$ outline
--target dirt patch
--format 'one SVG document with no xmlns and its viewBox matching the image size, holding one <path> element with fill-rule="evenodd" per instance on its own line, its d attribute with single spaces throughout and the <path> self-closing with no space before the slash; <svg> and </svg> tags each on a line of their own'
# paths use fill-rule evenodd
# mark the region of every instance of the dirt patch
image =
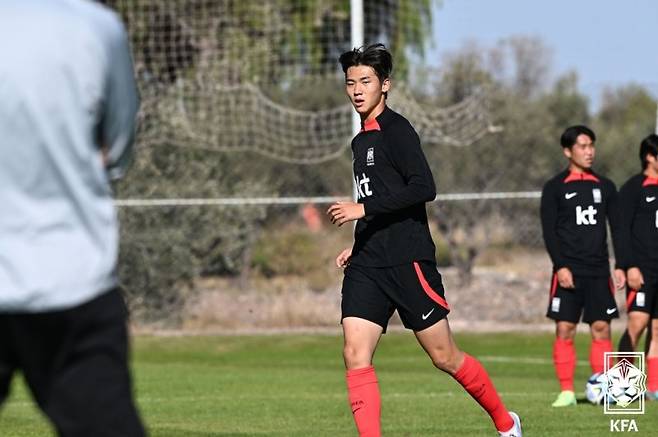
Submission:
<svg viewBox="0 0 658 437">
<path fill-rule="evenodd" d="M 198 284 L 198 292 L 186 305 L 183 330 L 193 332 L 260 332 L 265 330 L 282 331 L 339 331 L 342 271 L 337 269 L 331 276 L 330 284 L 320 291 L 314 291 L 303 277 L 279 277 L 272 279 L 257 278 L 251 281 L 248 287 L 241 288 L 232 281 L 221 279 L 203 279 Z M 544 252 L 524 252 L 497 256 L 489 254 L 489 259 L 496 259 L 488 266 L 476 267 L 472 283 L 468 286 L 461 286 L 456 269 L 450 268 L 441 269 L 447 298 L 452 310 L 449 318 L 455 330 L 472 331 L 553 330 L 553 325 L 545 316 L 551 278 L 551 265 Z M 620 310 L 624 308 L 624 294 L 618 291 L 617 296 Z M 391 321 L 392 329 L 401 325 L 396 314 Z"/>
</svg>

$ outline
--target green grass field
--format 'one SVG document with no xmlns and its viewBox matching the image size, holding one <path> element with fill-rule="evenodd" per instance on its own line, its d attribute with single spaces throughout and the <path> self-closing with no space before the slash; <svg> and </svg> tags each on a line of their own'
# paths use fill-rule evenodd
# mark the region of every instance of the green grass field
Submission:
<svg viewBox="0 0 658 437">
<path fill-rule="evenodd" d="M 137 337 L 134 342 L 134 375 L 139 406 L 152 436 L 200 437 L 205 436 L 356 436 L 355 430 L 347 403 L 341 354 L 342 340 L 339 335 L 289 335 L 164 337 Z M 434 369 L 410 333 L 397 332 L 384 335 L 375 360 L 381 387 L 383 408 L 383 432 L 385 436 L 492 436 L 497 435 L 488 417 L 453 379 Z M 609 433 L 610 416 L 605 416 L 601 408 L 580 402 L 577 407 L 557 410 L 550 407 L 557 390 L 551 359 L 551 334 L 457 334 L 456 338 L 461 348 L 478 357 L 486 367 L 509 408 L 518 412 L 522 417 L 525 436 L 598 436 Z M 54 435 L 46 421 L 33 404 L 20 379 L 15 379 L 11 398 L 0 413 L 0 434 L 4 437 L 35 436 L 41 437 Z M 636 419 L 640 435 L 655 435 L 658 428 L 658 403 L 647 403 L 645 416 L 622 416 Z M 581 335 L 578 340 L 579 363 L 577 369 L 577 385 L 582 388 L 590 372 L 587 361 L 588 339 Z"/>
</svg>

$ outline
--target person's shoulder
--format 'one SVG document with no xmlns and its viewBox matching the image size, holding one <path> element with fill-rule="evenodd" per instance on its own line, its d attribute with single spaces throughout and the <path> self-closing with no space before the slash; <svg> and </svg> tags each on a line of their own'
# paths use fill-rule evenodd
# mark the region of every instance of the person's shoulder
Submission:
<svg viewBox="0 0 658 437">
<path fill-rule="evenodd" d="M 609 189 L 613 189 L 616 190 L 616 184 L 609 178 L 605 176 L 593 171 L 592 173 L 599 179 L 601 185 Z"/>
<path fill-rule="evenodd" d="M 385 116 L 386 115 L 388 119 L 388 126 L 393 128 L 402 129 L 406 129 L 415 131 L 412 125 L 408 119 L 401 114 L 387 107 Z"/>
<path fill-rule="evenodd" d="M 120 16 L 116 11 L 105 5 L 93 1 L 71 0 L 67 0 L 64 2 L 68 4 L 70 13 L 78 16 L 81 21 L 86 20 L 89 24 L 93 26 L 98 34 L 114 39 L 118 37 L 123 38 L 126 32 L 123 22 Z"/>
<path fill-rule="evenodd" d="M 645 176 L 643 173 L 639 173 L 632 176 L 624 182 L 620 189 L 620 191 L 622 190 L 626 191 L 630 189 L 634 189 L 642 186 L 642 184 L 645 178 Z"/>
<path fill-rule="evenodd" d="M 397 140 L 398 141 L 411 138 L 418 138 L 418 134 L 408 119 L 402 115 L 388 108 L 387 109 L 384 115 L 384 124 L 383 129 L 387 136 Z"/>
<path fill-rule="evenodd" d="M 548 188 L 552 188 L 557 186 L 563 183 L 568 174 L 568 170 L 562 170 L 548 179 L 544 184 L 544 189 Z"/>
</svg>

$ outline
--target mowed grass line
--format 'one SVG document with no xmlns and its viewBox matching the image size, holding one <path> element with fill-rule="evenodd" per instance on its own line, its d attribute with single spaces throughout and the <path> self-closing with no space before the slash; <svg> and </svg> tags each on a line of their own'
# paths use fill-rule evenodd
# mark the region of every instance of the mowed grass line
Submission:
<svg viewBox="0 0 658 437">
<path fill-rule="evenodd" d="M 343 364 L 341 359 L 342 337 L 334 335 L 292 335 L 164 337 L 138 337 L 134 339 L 133 370 L 139 407 L 152 436 L 200 437 L 205 436 L 356 436 L 346 399 Z M 383 399 L 383 432 L 386 437 L 465 436 L 495 436 L 496 432 L 488 417 L 453 379 L 435 370 L 410 333 L 393 331 L 383 337 L 375 360 Z M 603 415 L 602 408 L 583 403 L 574 408 L 556 410 L 549 406 L 558 391 L 551 359 L 552 336 L 548 334 L 455 334 L 460 347 L 480 359 L 486 367 L 509 408 L 522 415 L 525 436 L 598 436 L 609 433 L 609 417 Z M 14 437 L 30 436 L 47 437 L 55 434 L 33 404 L 21 380 L 16 378 L 11 398 L 0 413 L 0 435 Z M 588 336 L 580 335 L 577 340 L 579 363 L 577 370 L 577 389 L 582 388 L 590 372 L 587 360 L 589 344 Z M 658 427 L 658 404 L 649 402 L 645 416 L 635 416 L 641 435 L 653 435 Z"/>
</svg>

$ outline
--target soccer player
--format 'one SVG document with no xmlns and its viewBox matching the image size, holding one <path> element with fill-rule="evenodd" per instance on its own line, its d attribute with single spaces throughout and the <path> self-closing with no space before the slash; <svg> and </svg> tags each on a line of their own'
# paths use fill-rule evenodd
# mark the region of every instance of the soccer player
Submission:
<svg viewBox="0 0 658 437">
<path fill-rule="evenodd" d="M 543 188 L 541 200 L 541 218 L 544 241 L 553 264 L 553 274 L 547 316 L 556 321 L 556 337 L 553 347 L 553 358 L 557 376 L 562 390 L 552 406 L 563 407 L 576 404 L 574 389 L 574 373 L 576 362 L 576 353 L 573 342 L 580 319 L 589 324 L 592 338 L 589 358 L 593 374 L 604 370 L 604 353 L 612 351 L 610 332 L 610 320 L 619 316 L 614 296 L 615 289 L 611 278 L 607 245 L 606 217 L 610 224 L 616 253 L 621 250 L 616 186 L 612 181 L 592 171 L 595 154 L 595 133 L 585 126 L 580 125 L 567 128 L 560 138 L 563 152 L 569 163 L 568 169 L 559 173 L 547 182 Z M 618 288 L 624 287 L 625 277 L 623 270 L 616 268 L 614 274 Z"/>
<path fill-rule="evenodd" d="M 344 334 L 344 355 L 348 396 L 356 426 L 361 437 L 380 437 L 380 396 L 377 378 L 372 362 L 378 341 L 387 328 L 388 321 L 396 308 L 406 328 L 413 330 L 418 341 L 436 367 L 454 377 L 488 413 L 501 436 L 521 436 L 521 425 L 517 415 L 507 411 L 484 368 L 476 359 L 458 349 L 452 336 L 447 319 L 449 308 L 435 261 L 435 248 L 429 231 L 425 203 L 434 199 L 436 194 L 433 177 L 420 145 L 419 138 L 412 126 L 404 117 L 387 107 L 386 98 L 391 85 L 392 57 L 383 45 L 377 44 L 343 53 L 339 59 L 345 75 L 346 92 L 362 121 L 362 130 L 352 141 L 354 175 L 358 193 L 358 202 L 339 202 L 331 205 L 327 212 L 333 223 L 339 226 L 357 219 L 354 246 L 341 252 L 336 259 L 337 266 L 346 268 L 342 291 L 342 323 Z"/>
<path fill-rule="evenodd" d="M 619 193 L 622 219 L 622 228 L 623 241 L 627 244 L 626 257 L 623 264 L 626 269 L 628 287 L 627 292 L 627 309 L 628 313 L 627 332 L 631 347 L 625 347 L 620 344 L 620 350 L 635 350 L 640 337 L 651 320 L 651 331 L 647 362 L 647 399 L 658 400 L 658 135 L 652 134 L 645 138 L 640 145 L 639 155 L 642 167 L 642 172 L 630 178 L 621 188 Z"/>
<path fill-rule="evenodd" d="M 110 179 L 122 176 L 131 155 L 138 101 L 126 31 L 117 15 L 98 3 L 84 0 L 1 0 L 0 5 L 0 173 L 0 391 L 0 404 L 7 398 L 13 373 L 21 371 L 39 407 L 52 422 L 58 435 L 66 437 L 143 437 L 144 430 L 134 405 L 128 363 L 127 311 L 116 278 L 118 242 L 117 218 L 111 195 Z"/>
</svg>

